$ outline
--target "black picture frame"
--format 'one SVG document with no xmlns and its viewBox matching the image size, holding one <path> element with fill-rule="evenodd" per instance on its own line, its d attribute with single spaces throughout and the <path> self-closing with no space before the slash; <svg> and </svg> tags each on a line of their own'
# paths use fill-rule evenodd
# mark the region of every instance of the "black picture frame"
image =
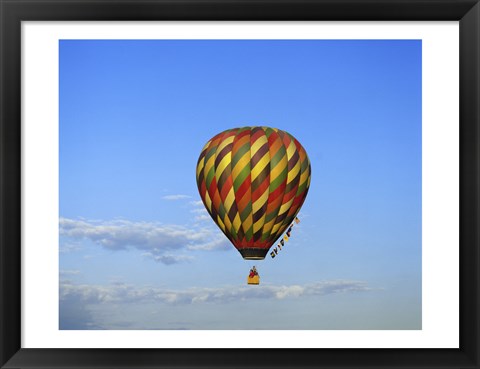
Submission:
<svg viewBox="0 0 480 369">
<path fill-rule="evenodd" d="M 479 351 L 480 324 L 479 313 L 479 234 L 478 229 L 480 157 L 479 133 L 480 103 L 480 6 L 477 0 L 139 0 L 0 0 L 1 31 L 0 118 L 0 276 L 1 280 L 0 325 L 0 368 L 262 368 L 341 368 L 480 368 Z M 427 21 L 454 20 L 460 23 L 460 272 L 460 349 L 178 349 L 21 349 L 21 104 L 21 21 L 43 21 L 196 20 L 272 20 L 389 21 L 406 20 Z"/>
</svg>

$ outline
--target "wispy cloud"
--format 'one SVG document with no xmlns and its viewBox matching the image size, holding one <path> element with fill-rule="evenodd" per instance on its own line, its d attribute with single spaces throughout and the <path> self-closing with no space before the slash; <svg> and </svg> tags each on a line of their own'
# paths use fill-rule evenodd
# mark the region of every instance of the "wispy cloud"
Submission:
<svg viewBox="0 0 480 369">
<path fill-rule="evenodd" d="M 118 250 L 137 249 L 143 252 L 145 256 L 151 257 L 156 261 L 168 265 L 180 262 L 191 260 L 192 256 L 187 253 L 192 250 L 229 250 L 228 241 L 220 231 L 206 227 L 189 227 L 177 225 L 169 225 L 153 222 L 134 222 L 122 219 L 117 219 L 109 221 L 96 221 L 81 219 L 60 218 L 60 235 L 72 240 L 80 240 L 87 239 L 109 250 Z"/>
<path fill-rule="evenodd" d="M 189 246 L 190 251 L 191 250 L 202 250 L 206 251 L 221 250 L 231 249 L 232 246 L 229 243 L 226 239 L 222 238 L 216 238 L 208 242 L 200 243 L 195 245 Z"/>
<path fill-rule="evenodd" d="M 162 197 L 162 199 L 172 201 L 186 199 L 191 198 L 191 196 L 187 195 L 180 194 L 177 194 L 173 195 L 167 195 Z"/>
<path fill-rule="evenodd" d="M 203 214 L 201 215 L 195 216 L 195 220 L 198 221 L 210 221 L 212 218 L 207 214 Z"/>
<path fill-rule="evenodd" d="M 205 224 L 209 223 L 212 224 L 212 219 L 201 200 L 197 201 L 191 201 L 190 203 L 193 207 L 190 211 L 194 216 L 194 220 L 199 223 L 203 223 Z"/>
<path fill-rule="evenodd" d="M 59 252 L 62 253 L 67 253 L 74 252 L 82 250 L 82 246 L 80 244 L 76 243 L 68 242 L 64 242 L 59 245 Z"/>
<path fill-rule="evenodd" d="M 152 302 L 166 304 L 178 304 L 182 305 L 208 303 L 233 303 L 253 299 L 270 299 L 279 300 L 313 296 L 320 296 L 343 293 L 371 292 L 374 288 L 369 287 L 365 281 L 332 280 L 332 281 L 323 281 L 302 285 L 277 286 L 271 285 L 258 286 L 254 288 L 242 288 L 227 286 L 219 288 L 195 288 L 184 290 L 175 290 L 152 287 L 143 287 L 139 288 L 132 285 L 118 283 L 111 285 L 82 285 L 69 282 L 60 285 L 60 297 L 61 301 L 75 300 L 87 304 Z"/>
<path fill-rule="evenodd" d="M 193 259 L 193 257 L 189 255 L 184 255 L 166 254 L 162 254 L 160 255 L 149 252 L 147 252 L 142 254 L 142 256 L 144 256 L 152 258 L 156 261 L 168 265 L 184 262 L 189 261 Z"/>
<path fill-rule="evenodd" d="M 191 201 L 190 204 L 194 206 L 201 207 L 199 206 L 203 207 L 204 206 L 202 201 L 200 200 L 194 200 L 196 201 Z"/>
<path fill-rule="evenodd" d="M 211 217 L 207 211 L 205 207 L 204 208 L 202 203 L 202 207 L 197 207 L 191 210 L 190 212 L 193 214 L 194 214 L 194 220 L 197 222 L 202 222 L 207 221 L 212 222 L 212 218 Z"/>
<path fill-rule="evenodd" d="M 80 273 L 80 271 L 78 270 L 69 270 L 61 269 L 60 272 L 60 276 L 79 275 Z"/>
</svg>

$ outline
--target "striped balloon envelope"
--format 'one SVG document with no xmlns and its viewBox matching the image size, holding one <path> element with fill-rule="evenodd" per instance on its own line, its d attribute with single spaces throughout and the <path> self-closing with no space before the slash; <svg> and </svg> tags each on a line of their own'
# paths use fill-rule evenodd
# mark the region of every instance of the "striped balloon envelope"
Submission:
<svg viewBox="0 0 480 369">
<path fill-rule="evenodd" d="M 269 249 L 292 222 L 298 213 L 306 197 L 310 185 L 311 171 L 310 161 L 304 148 L 292 135 L 284 131 L 274 128 L 256 126 L 230 129 L 216 135 L 205 144 L 198 160 L 196 171 L 197 184 L 201 198 L 211 217 L 245 259 L 264 259 Z"/>
</svg>

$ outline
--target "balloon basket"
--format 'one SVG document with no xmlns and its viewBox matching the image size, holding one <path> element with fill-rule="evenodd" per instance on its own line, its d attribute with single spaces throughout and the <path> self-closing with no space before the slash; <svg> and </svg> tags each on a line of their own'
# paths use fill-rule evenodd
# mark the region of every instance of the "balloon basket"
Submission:
<svg viewBox="0 0 480 369">
<path fill-rule="evenodd" d="M 252 277 L 248 276 L 247 279 L 247 283 L 250 285 L 259 285 L 260 280 L 259 275 L 256 275 Z"/>
</svg>

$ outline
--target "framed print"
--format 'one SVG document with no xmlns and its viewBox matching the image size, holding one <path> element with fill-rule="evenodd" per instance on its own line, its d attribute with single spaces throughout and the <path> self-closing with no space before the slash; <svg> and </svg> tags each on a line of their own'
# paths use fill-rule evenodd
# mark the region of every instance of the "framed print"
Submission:
<svg viewBox="0 0 480 369">
<path fill-rule="evenodd" d="M 2 90 L 1 367 L 299 367 L 427 367 L 478 368 L 478 90 L 479 6 L 476 1 L 312 2 L 167 2 L 93 1 L 25 2 L 2 0 Z"/>
</svg>

